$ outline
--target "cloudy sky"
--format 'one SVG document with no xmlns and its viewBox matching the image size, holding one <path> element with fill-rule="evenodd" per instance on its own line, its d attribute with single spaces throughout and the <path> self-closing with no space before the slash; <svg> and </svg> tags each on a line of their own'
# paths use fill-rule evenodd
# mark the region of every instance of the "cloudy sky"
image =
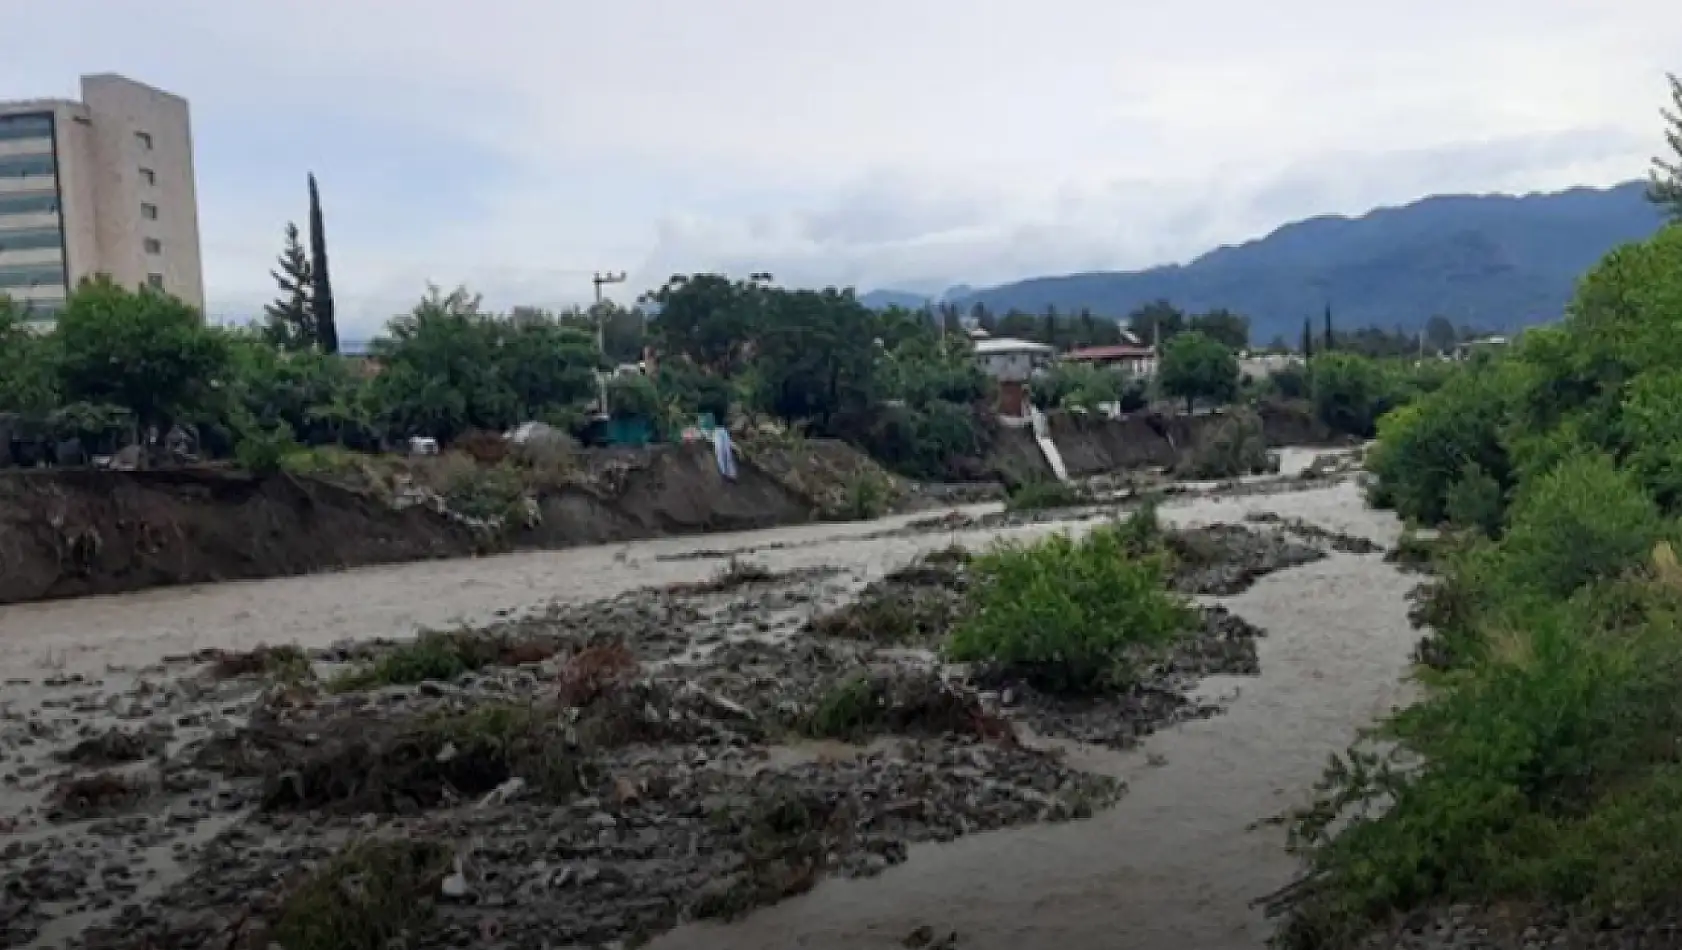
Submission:
<svg viewBox="0 0 1682 950">
<path fill-rule="evenodd" d="M 569 303 L 588 297 L 593 269 L 629 270 L 626 298 L 677 270 L 768 270 L 785 282 L 927 289 L 1075 270 L 1136 267 L 1182 259 L 1314 213 L 1354 213 L 1436 192 L 1542 190 L 1639 178 L 1659 143 L 1665 69 L 1682 70 L 1682 23 L 1671 0 L 1273 0 L 612 0 L 0 0 L 0 17 L 30 34 L 0 54 L 0 98 L 74 95 L 81 72 L 116 71 L 189 97 L 194 116 L 207 289 L 213 315 L 243 315 L 273 294 L 267 273 L 286 221 L 306 217 L 305 171 L 321 178 L 341 311 L 354 337 L 414 299 L 428 282 L 472 285 L 494 305 Z"/>
</svg>

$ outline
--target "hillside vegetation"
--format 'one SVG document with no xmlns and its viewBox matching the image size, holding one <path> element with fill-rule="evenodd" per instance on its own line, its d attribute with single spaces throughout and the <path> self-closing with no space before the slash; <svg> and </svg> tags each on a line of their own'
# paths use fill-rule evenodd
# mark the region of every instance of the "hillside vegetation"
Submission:
<svg viewBox="0 0 1682 950">
<path fill-rule="evenodd" d="M 1453 904 L 1531 908 L 1538 915 L 1590 922 L 1659 920 L 1682 904 L 1682 864 L 1674 843 L 1682 827 L 1682 752 L 1674 738 L 1682 728 L 1682 519 L 1682 227 L 1612 252 L 1582 280 L 1564 324 L 1529 332 L 1509 356 L 1476 360 L 1436 390 L 1383 418 L 1370 463 L 1375 499 L 1416 523 L 1447 528 L 1435 555 L 1437 578 L 1418 594 L 1417 619 L 1434 629 L 1420 646 L 1424 698 L 1382 722 L 1367 742 L 1332 763 L 1315 806 L 1296 817 L 1292 841 L 1310 862 L 1307 879 L 1284 899 L 1292 914 L 1279 940 L 1292 948 L 1349 946 L 1361 934 L 1415 911 Z"/>
</svg>

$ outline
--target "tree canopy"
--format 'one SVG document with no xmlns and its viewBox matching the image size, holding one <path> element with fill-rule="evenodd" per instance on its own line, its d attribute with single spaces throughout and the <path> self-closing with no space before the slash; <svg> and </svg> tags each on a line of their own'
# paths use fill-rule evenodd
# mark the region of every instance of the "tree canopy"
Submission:
<svg viewBox="0 0 1682 950">
<path fill-rule="evenodd" d="M 1229 402 L 1237 396 L 1239 385 L 1239 370 L 1236 355 L 1222 343 L 1199 331 L 1189 330 L 1178 334 L 1163 346 L 1158 369 L 1159 386 L 1165 395 L 1185 400 L 1189 411 L 1198 399 L 1213 402 Z"/>
</svg>

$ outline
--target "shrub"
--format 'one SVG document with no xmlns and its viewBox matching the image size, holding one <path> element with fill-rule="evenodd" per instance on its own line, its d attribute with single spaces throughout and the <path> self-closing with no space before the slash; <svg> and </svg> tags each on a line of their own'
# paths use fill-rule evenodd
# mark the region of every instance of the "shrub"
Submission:
<svg viewBox="0 0 1682 950">
<path fill-rule="evenodd" d="M 289 425 L 283 421 L 266 430 L 253 426 L 244 430 L 235 446 L 235 459 L 241 467 L 257 475 L 269 475 L 281 471 L 287 456 L 298 450 L 293 431 Z"/>
<path fill-rule="evenodd" d="M 1402 518 L 1433 527 L 1446 520 L 1448 491 L 1473 464 L 1505 490 L 1511 483 L 1511 465 L 1501 433 L 1505 424 L 1505 382 L 1498 368 L 1464 371 L 1434 393 L 1386 415 L 1378 422 L 1378 444 L 1368 455 L 1367 466 L 1375 477 L 1373 501 L 1391 505 Z"/>
<path fill-rule="evenodd" d="M 839 508 L 830 514 L 839 520 L 852 521 L 870 520 L 887 514 L 893 488 L 885 477 L 873 471 L 861 471 L 852 476 L 844 485 L 844 493 Z"/>
<path fill-rule="evenodd" d="M 1468 464 L 1458 480 L 1451 485 L 1445 498 L 1445 515 L 1451 525 L 1479 530 L 1488 536 L 1495 537 L 1501 529 L 1505 505 L 1500 484 L 1475 463 Z"/>
<path fill-rule="evenodd" d="M 1637 560 L 1658 539 L 1660 528 L 1657 508 L 1632 475 L 1615 467 L 1610 457 L 1598 453 L 1575 455 L 1535 482 L 1523 487 L 1514 502 L 1511 524 L 1500 546 L 1511 578 L 1557 597 L 1565 597 L 1590 580 L 1617 575 Z"/>
<path fill-rule="evenodd" d="M 1385 396 L 1386 381 L 1375 360 L 1352 353 L 1334 351 L 1317 355 L 1311 360 L 1309 377 L 1311 397 L 1317 418 L 1333 431 L 1363 437 L 1371 436 Z"/>
<path fill-rule="evenodd" d="M 1277 459 L 1268 452 L 1261 420 L 1258 414 L 1248 408 L 1235 408 L 1212 426 L 1204 431 L 1179 468 L 1182 475 L 1200 479 L 1221 479 L 1277 471 Z"/>
<path fill-rule="evenodd" d="M 275 941 L 289 950 L 382 950 L 431 915 L 432 899 L 449 868 L 450 849 L 429 841 L 369 841 L 352 845 L 303 882 L 282 902 L 273 932 Z"/>
<path fill-rule="evenodd" d="M 1078 486 L 1069 483 L 1049 479 L 1025 482 L 1017 486 L 1007 495 L 1006 510 L 1023 511 L 1071 507 L 1092 503 L 1092 497 Z"/>
<path fill-rule="evenodd" d="M 1119 525 L 1099 526 L 1078 541 L 1062 533 L 1030 545 L 1004 541 L 971 563 L 974 611 L 960 621 L 947 646 L 952 659 L 987 664 L 1005 675 L 1022 677 L 1040 688 L 1058 692 L 1079 692 L 1128 687 L 1134 679 L 1131 667 L 1173 641 L 1192 623 L 1192 613 L 1184 602 L 1165 589 L 1165 556 L 1131 551 L 1127 532 Z"/>
</svg>

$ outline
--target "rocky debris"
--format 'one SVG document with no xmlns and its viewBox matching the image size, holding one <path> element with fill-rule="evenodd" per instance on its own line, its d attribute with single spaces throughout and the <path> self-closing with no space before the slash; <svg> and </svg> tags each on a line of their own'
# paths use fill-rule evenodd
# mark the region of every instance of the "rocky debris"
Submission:
<svg viewBox="0 0 1682 950">
<path fill-rule="evenodd" d="M 887 712 L 876 725 L 924 734 L 844 757 L 813 760 L 766 743 L 749 706 L 673 680 L 644 680 L 571 716 L 560 714 L 551 724 L 593 768 L 585 781 L 557 796 L 550 792 L 478 794 L 502 773 L 451 774 L 462 782 L 455 795 L 441 795 L 440 765 L 486 759 L 464 742 L 446 757 L 436 744 L 394 757 L 395 739 L 318 740 L 346 730 L 292 709 L 291 744 L 268 764 L 272 776 L 311 772 L 312 763 L 327 762 L 336 782 L 305 784 L 306 789 L 356 790 L 377 780 L 386 789 L 407 781 L 410 807 L 388 810 L 356 793 L 359 807 L 299 809 L 314 803 L 265 783 L 265 810 L 215 841 L 191 878 L 151 904 L 133 906 L 85 946 L 213 946 L 242 907 L 266 908 L 256 930 L 287 918 L 288 896 L 274 885 L 305 861 L 321 861 L 348 840 L 370 833 L 407 842 L 465 842 L 456 871 L 440 877 L 437 910 L 427 922 L 410 924 L 411 947 L 461 946 L 492 917 L 505 945 L 596 944 L 659 932 L 685 917 L 729 916 L 808 888 L 823 874 L 872 875 L 904 860 L 907 845 L 1023 823 L 1083 818 L 1121 793 L 1115 781 L 1072 771 L 1054 755 L 982 740 L 970 724 L 975 699 L 925 677 L 882 679 Z M 408 715 L 372 731 L 386 738 L 432 734 L 440 720 L 417 692 Z M 620 730 L 592 731 L 592 709 L 604 704 L 626 719 Z M 372 713 L 361 707 L 331 713 L 372 723 Z"/>
<path fill-rule="evenodd" d="M 136 762 L 163 752 L 167 746 L 168 736 L 166 731 L 154 728 L 141 731 L 130 731 L 117 727 L 110 727 L 77 743 L 57 756 L 61 761 L 92 768 L 102 768 Z"/>
<path fill-rule="evenodd" d="M 960 946 L 960 937 L 957 931 L 948 931 L 943 935 L 937 937 L 935 929 L 928 925 L 923 925 L 916 928 L 902 941 L 901 945 L 912 950 L 953 950 Z"/>
<path fill-rule="evenodd" d="M 1297 476 L 1304 480 L 1327 480 L 1361 472 L 1364 465 L 1364 451 L 1355 450 L 1323 453 L 1318 454 Z"/>
<path fill-rule="evenodd" d="M 1300 519 L 1283 517 L 1271 512 L 1258 512 L 1247 515 L 1247 520 L 1257 523 L 1275 525 L 1287 532 L 1303 538 L 1313 543 L 1326 545 L 1336 552 L 1362 555 L 1380 553 L 1385 550 L 1382 546 L 1365 537 L 1329 530 Z"/>
<path fill-rule="evenodd" d="M 970 555 L 961 548 L 950 548 L 924 557 L 867 585 L 851 603 L 813 618 L 808 629 L 821 637 L 839 637 L 885 645 L 937 647 L 963 612 L 968 581 L 964 568 Z"/>
<path fill-rule="evenodd" d="M 962 609 L 968 554 L 955 549 L 933 553 L 874 581 L 830 571 L 765 573 L 739 561 L 711 581 L 568 605 L 411 641 L 342 643 L 326 650 L 205 654 L 110 685 L 65 681 L 60 718 L 0 723 L 6 751 L 29 750 L 13 773 L 19 802 L 32 793 L 56 819 L 15 816 L 57 836 L 31 849 L 0 848 L 0 876 L 25 880 L 0 902 L 0 934 L 17 943 L 66 914 L 90 913 L 80 947 L 266 947 L 304 894 L 369 893 L 367 872 L 346 873 L 359 842 L 402 841 L 444 850 L 415 858 L 428 898 L 399 880 L 376 904 L 431 908 L 423 919 L 399 921 L 411 948 L 629 943 L 692 917 L 733 915 L 807 888 L 824 875 L 873 875 L 903 860 L 909 845 L 1029 822 L 1081 819 L 1122 793 L 1114 780 L 1077 771 L 1012 728 L 1018 722 L 1042 734 L 1126 747 L 1161 725 L 1217 711 L 1183 695 L 1199 676 L 1255 673 L 1255 628 L 1219 608 L 1205 608 L 1202 628 L 1153 663 L 1135 691 L 1082 704 L 1055 700 L 944 669 L 933 652 Z M 121 736 L 145 736 L 144 768 L 125 766 L 139 797 L 80 795 L 91 807 L 73 816 L 53 793 L 57 777 L 25 770 L 85 743 L 88 760 L 134 754 Z M 121 711 L 121 729 L 89 717 L 76 710 Z M 955 945 L 931 930 L 929 946 Z"/>
<path fill-rule="evenodd" d="M 1326 556 L 1322 551 L 1293 541 L 1280 532 L 1263 532 L 1237 525 L 1213 525 L 1208 527 L 1173 530 L 1164 533 L 1164 542 L 1174 555 L 1173 587 L 1187 595 L 1232 596 L 1246 589 L 1260 577 L 1277 571 L 1313 562 Z"/>
</svg>

